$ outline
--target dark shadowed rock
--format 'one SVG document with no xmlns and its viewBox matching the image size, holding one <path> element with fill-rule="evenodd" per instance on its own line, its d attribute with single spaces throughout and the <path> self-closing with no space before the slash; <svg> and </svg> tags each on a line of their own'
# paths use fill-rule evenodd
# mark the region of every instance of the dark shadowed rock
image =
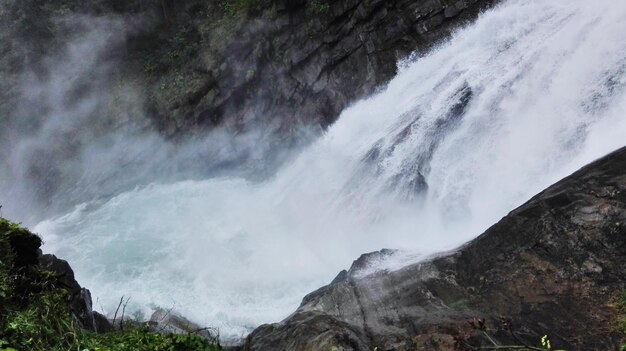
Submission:
<svg viewBox="0 0 626 351">
<path fill-rule="evenodd" d="M 245 350 L 257 351 L 274 350 L 329 350 L 346 351 L 369 350 L 367 339 L 361 328 L 355 327 L 338 319 L 317 311 L 309 311 L 298 313 L 281 324 L 264 325 L 255 330 L 255 337 L 254 342 L 249 342 L 244 346 Z"/>
<path fill-rule="evenodd" d="M 264 7 L 223 20 L 219 6 L 196 0 L 186 0 L 178 3 L 176 20 L 187 28 L 184 33 L 177 33 L 179 26 L 170 26 L 166 32 L 157 32 L 160 39 L 154 41 L 155 48 L 150 54 L 158 53 L 168 37 L 180 36 L 189 41 L 188 49 L 194 52 L 183 60 L 159 62 L 159 71 L 147 87 L 154 100 L 148 104 L 165 134 L 184 132 L 203 126 L 225 125 L 235 130 L 258 125 L 277 129 L 280 134 L 293 137 L 293 132 L 303 125 L 327 127 L 351 101 L 373 92 L 375 88 L 385 83 L 396 74 L 398 60 L 403 59 L 413 52 L 423 53 L 450 35 L 451 31 L 473 20 L 480 11 L 495 4 L 499 0 L 394 0 L 384 1 L 358 0 L 338 1 L 316 0 L 279 0 L 267 2 Z M 178 87 L 174 81 L 182 76 L 186 81 L 185 87 Z M 137 46 L 148 45 L 143 37 Z M 196 11 L 209 6 L 207 11 Z"/>
<path fill-rule="evenodd" d="M 107 317 L 95 311 L 93 311 L 93 318 L 95 327 L 95 331 L 99 333 L 105 333 L 114 331 L 114 329 L 111 323 Z"/>
<path fill-rule="evenodd" d="M 54 255 L 48 254 L 39 256 L 39 264 L 47 270 L 56 274 L 58 283 L 67 290 L 71 298 L 70 307 L 73 315 L 83 329 L 99 332 L 104 332 L 111 331 L 112 327 L 106 318 L 98 313 L 93 311 L 92 306 L 92 301 L 90 291 L 81 287 L 75 279 L 74 273 L 71 267 L 67 261 L 58 258 Z"/>
<path fill-rule="evenodd" d="M 58 280 L 70 293 L 74 294 L 78 294 L 81 288 L 77 281 L 75 279 L 74 273 L 71 267 L 67 261 L 58 258 L 54 255 L 50 254 L 44 254 L 39 257 L 39 264 L 43 267 L 52 272 L 56 273 Z"/>
<path fill-rule="evenodd" d="M 306 297 L 297 311 L 281 323 L 261 326 L 250 335 L 242 349 L 247 350 L 320 350 L 335 347 L 339 350 L 448 350 L 454 349 L 455 337 L 472 331 L 467 321 L 473 318 L 484 318 L 495 338 L 504 343 L 518 343 L 509 333 L 499 328 L 501 316 L 509 316 L 519 338 L 535 345 L 544 334 L 549 335 L 553 345 L 570 350 L 615 350 L 624 340 L 624 335 L 612 327 L 620 317 L 615 301 L 626 289 L 626 155 L 625 147 L 589 165 L 547 189 L 508 215 L 477 238 L 454 252 L 393 271 L 378 272 L 362 277 L 344 271 L 329 285 Z M 476 345 L 486 345 L 486 340 L 476 336 L 471 341 Z M 363 265 L 363 257 L 352 267 Z"/>
</svg>

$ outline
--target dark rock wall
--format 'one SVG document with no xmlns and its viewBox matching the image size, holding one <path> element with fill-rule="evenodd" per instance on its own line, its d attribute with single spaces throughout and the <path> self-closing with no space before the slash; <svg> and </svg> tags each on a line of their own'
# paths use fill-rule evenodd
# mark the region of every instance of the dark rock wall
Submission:
<svg viewBox="0 0 626 351">
<path fill-rule="evenodd" d="M 439 350 L 454 349 L 455 339 L 464 334 L 472 335 L 467 321 L 474 318 L 485 318 L 491 334 L 502 343 L 519 344 L 509 333 L 500 328 L 500 316 L 510 317 L 517 336 L 528 344 L 538 345 L 542 336 L 548 334 L 554 347 L 570 350 L 616 350 L 625 340 L 625 335 L 614 326 L 622 317 L 616 303 L 626 288 L 626 147 L 591 164 L 549 188 L 509 214 L 479 237 L 455 252 L 391 272 L 381 272 L 359 278 L 359 266 L 372 255 L 362 257 L 349 271 L 343 272 L 329 285 L 307 296 L 298 310 L 282 323 L 261 326 L 249 336 L 243 350 L 315 350 L 336 347 L 340 350 Z M 487 339 L 474 337 L 468 341 L 476 346 L 487 345 Z"/>
<path fill-rule="evenodd" d="M 152 110 L 165 134 L 173 134 L 200 126 L 225 124 L 236 131 L 259 124 L 281 131 L 284 136 L 301 126 L 328 126 L 349 103 L 372 92 L 396 73 L 397 62 L 413 52 L 423 53 L 448 36 L 452 30 L 475 18 L 480 11 L 494 4 L 497 0 L 348 0 L 344 1 L 304 0 L 278 0 L 263 9 L 213 20 L 217 15 L 203 12 L 196 2 L 188 0 L 178 10 L 180 20 L 190 24 L 184 33 L 197 41 L 196 51 L 173 66 L 167 63 L 160 66 L 152 84 Z M 185 81 L 184 87 L 176 88 L 176 75 Z M 214 8 L 206 11 L 220 11 Z"/>
<path fill-rule="evenodd" d="M 46 291 L 50 293 L 57 293 L 64 289 L 67 293 L 69 309 L 73 318 L 82 329 L 98 332 L 103 332 L 111 330 L 111 325 L 106 318 L 93 310 L 90 291 L 79 285 L 75 279 L 74 273 L 68 262 L 53 255 L 43 254 L 40 248 L 42 244 L 41 238 L 26 229 L 8 221 L 0 216 L 0 284 L 0 317 L 4 317 L 29 305 L 35 299 L 42 298 L 38 294 Z M 55 306 L 46 306 L 50 309 Z"/>
<path fill-rule="evenodd" d="M 81 328 L 92 331 L 99 332 L 106 332 L 114 330 L 107 318 L 94 310 L 90 291 L 88 289 L 81 287 L 75 278 L 73 270 L 67 261 L 58 258 L 54 255 L 48 254 L 44 254 L 39 257 L 39 264 L 48 271 L 55 273 L 58 279 L 58 283 L 67 290 L 70 297 L 70 309 L 74 318 L 79 324 Z"/>
</svg>

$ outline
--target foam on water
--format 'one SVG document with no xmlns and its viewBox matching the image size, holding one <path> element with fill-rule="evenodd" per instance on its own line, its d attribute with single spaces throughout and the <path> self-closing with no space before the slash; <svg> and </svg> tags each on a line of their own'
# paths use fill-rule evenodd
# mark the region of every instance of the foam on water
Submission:
<svg viewBox="0 0 626 351">
<path fill-rule="evenodd" d="M 133 308 L 172 307 L 199 323 L 219 327 L 224 338 L 239 338 L 261 323 L 281 320 L 297 307 L 303 295 L 328 282 L 362 253 L 387 247 L 401 249 L 417 257 L 452 248 L 472 238 L 534 194 L 593 159 L 624 145 L 626 138 L 626 40 L 626 2 L 573 0 L 529 1 L 509 1 L 491 11 L 430 54 L 406 64 L 385 90 L 346 109 L 336 123 L 318 140 L 269 180 L 259 183 L 227 178 L 153 185 L 129 191 L 101 203 L 85 203 L 67 215 L 42 222 L 34 229 L 45 237 L 45 249 L 70 260 L 80 282 L 92 290 L 97 310 L 113 311 L 121 295 L 132 296 Z"/>
</svg>

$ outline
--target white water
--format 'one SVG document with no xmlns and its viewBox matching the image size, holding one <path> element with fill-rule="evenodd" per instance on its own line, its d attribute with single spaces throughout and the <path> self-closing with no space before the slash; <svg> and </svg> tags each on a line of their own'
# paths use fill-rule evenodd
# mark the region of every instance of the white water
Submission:
<svg viewBox="0 0 626 351">
<path fill-rule="evenodd" d="M 91 289 L 97 307 L 112 312 L 121 295 L 131 295 L 136 308 L 153 306 L 172 307 L 199 323 L 219 327 L 224 338 L 239 338 L 261 323 L 279 321 L 295 309 L 304 295 L 326 283 L 362 253 L 388 247 L 422 255 L 452 248 L 474 237 L 532 195 L 591 160 L 624 145 L 626 138 L 626 40 L 626 2 L 608 0 L 512 1 L 483 15 L 476 23 L 427 56 L 406 64 L 384 91 L 347 109 L 327 133 L 268 181 L 257 184 L 238 179 L 212 179 L 153 185 L 124 193 L 100 204 L 84 204 L 65 216 L 40 223 L 35 229 L 47 239 L 45 249 L 70 260 L 80 282 Z M 421 197 L 413 190 L 417 172 L 422 173 L 429 188 Z M 458 101 L 469 98 L 466 108 Z"/>
</svg>

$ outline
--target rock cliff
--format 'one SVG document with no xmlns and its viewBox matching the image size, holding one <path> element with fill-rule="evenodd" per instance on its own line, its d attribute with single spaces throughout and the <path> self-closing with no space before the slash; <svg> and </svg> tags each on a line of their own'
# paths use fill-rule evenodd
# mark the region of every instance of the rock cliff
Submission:
<svg viewBox="0 0 626 351">
<path fill-rule="evenodd" d="M 546 333 L 555 347 L 571 350 L 617 350 L 626 338 L 616 325 L 621 317 L 617 302 L 626 288 L 626 152 L 623 148 L 585 167 L 542 192 L 512 212 L 476 239 L 455 251 L 394 271 L 382 271 L 360 278 L 359 270 L 367 261 L 390 252 L 382 252 L 363 256 L 347 271 L 342 272 L 332 283 L 307 296 L 295 313 L 280 323 L 261 326 L 250 335 L 243 350 L 319 350 L 323 349 L 352 350 L 450 350 L 463 339 L 475 346 L 487 345 L 487 339 L 472 335 L 468 320 L 484 318 L 490 335 L 503 344 L 520 344 L 511 333 L 500 327 L 502 316 L 515 327 L 515 336 L 524 342 L 535 344 Z"/>
<path fill-rule="evenodd" d="M 61 0 L 53 2 L 7 0 L 0 3 L 0 162 L 9 165 L 0 169 L 0 190 L 18 199 L 7 210 L 10 216 L 31 223 L 69 210 L 72 206 L 95 198 L 108 197 L 138 185 L 183 178 L 202 178 L 220 172 L 240 172 L 246 177 L 266 177 L 298 147 L 312 141 L 350 103 L 372 92 L 395 74 L 397 62 L 414 52 L 424 53 L 497 0 L 354 0 L 342 1 L 320 0 L 90 0 Z M 96 154 L 111 163 L 107 170 L 85 171 Z M 123 167 L 125 176 L 115 173 Z"/>
<path fill-rule="evenodd" d="M 75 279 L 73 270 L 67 262 L 53 255 L 43 254 L 40 249 L 42 242 L 40 238 L 27 230 L 0 217 L 0 270 L 0 312 L 10 314 L 14 306 L 22 307 L 27 304 L 29 299 L 35 298 L 37 294 L 53 286 L 67 293 L 68 303 L 72 318 L 81 328 L 92 331 L 100 332 L 112 330 L 110 323 L 105 317 L 92 309 L 92 303 L 90 291 L 82 287 Z M 0 329 L 4 321 L 0 317 Z"/>
<path fill-rule="evenodd" d="M 0 85 L 1 111 L 9 116 L 14 114 L 12 103 L 19 95 L 20 73 L 25 70 L 45 77 L 50 54 L 63 51 L 63 46 L 101 24 L 95 18 L 118 18 L 117 24 L 111 22 L 91 43 L 109 39 L 112 46 L 98 62 L 115 61 L 115 72 L 108 72 L 109 84 L 99 77 L 98 90 L 113 90 L 121 84 L 128 84 L 139 91 L 146 112 L 163 133 L 171 136 L 217 125 L 227 125 L 233 133 L 260 125 L 288 136 L 301 126 L 326 126 L 335 120 L 341 110 L 357 98 L 372 92 L 396 73 L 396 63 L 413 52 L 422 53 L 447 37 L 452 30 L 475 18 L 481 10 L 494 4 L 498 0 L 353 0 L 341 1 L 319 0 L 224 0 L 216 1 L 186 0 L 132 1 L 98 0 L 87 2 L 65 0 L 52 4 L 30 1 L 8 1 L 0 6 L 0 58 L 3 81 Z M 118 97 L 116 103 L 107 106 L 100 114 L 112 113 L 123 98 Z M 90 89 L 89 81 L 81 83 L 80 90 Z"/>
<path fill-rule="evenodd" d="M 219 5 L 207 8 L 188 0 L 179 5 L 178 20 L 188 24 L 184 30 L 185 35 L 198 41 L 194 46 L 196 53 L 186 62 L 153 61 L 154 78 L 150 95 L 154 97 L 152 112 L 159 117 L 160 125 L 168 134 L 202 125 L 226 124 L 236 131 L 257 124 L 276 129 L 287 135 L 305 124 L 325 127 L 336 119 L 338 115 L 350 102 L 369 93 L 395 75 L 397 62 L 413 52 L 423 53 L 447 37 L 452 30 L 476 17 L 480 10 L 494 4 L 496 0 L 431 0 L 409 1 L 352 0 L 344 1 L 309 0 L 277 0 L 260 7 L 249 5 L 238 13 L 220 15 Z M 169 88 L 181 77 L 186 83 L 175 92 Z"/>
</svg>

